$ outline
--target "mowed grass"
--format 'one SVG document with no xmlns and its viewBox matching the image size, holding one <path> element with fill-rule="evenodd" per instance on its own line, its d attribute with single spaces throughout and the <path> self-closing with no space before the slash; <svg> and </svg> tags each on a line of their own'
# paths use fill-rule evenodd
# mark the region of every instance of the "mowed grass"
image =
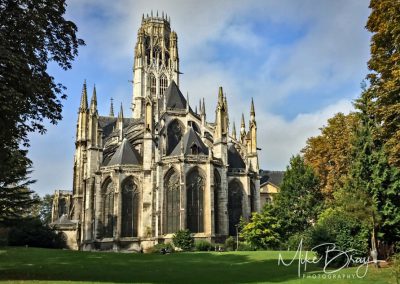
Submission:
<svg viewBox="0 0 400 284">
<path fill-rule="evenodd" d="M 87 252 L 30 248 L 7 248 L 0 248 L 0 283 L 68 283 L 72 281 L 80 283 L 220 283 L 359 283 L 396 283 L 391 277 L 390 268 L 377 269 L 370 267 L 365 278 L 361 279 L 355 278 L 355 268 L 344 269 L 337 273 L 334 279 L 326 280 L 327 275 L 320 273 L 321 268 L 311 265 L 307 266 L 307 274 L 298 278 L 298 263 L 297 259 L 290 267 L 278 266 L 278 251 L 234 252 L 175 253 L 166 255 L 101 252 Z M 284 259 L 291 260 L 296 252 L 281 252 Z M 345 275 L 351 279 L 339 279 Z"/>
</svg>

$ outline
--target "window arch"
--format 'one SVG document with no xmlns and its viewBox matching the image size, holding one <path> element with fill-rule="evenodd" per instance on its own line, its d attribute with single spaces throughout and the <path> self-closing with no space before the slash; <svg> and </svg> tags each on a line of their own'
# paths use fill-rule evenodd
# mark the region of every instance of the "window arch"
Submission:
<svg viewBox="0 0 400 284">
<path fill-rule="evenodd" d="M 121 186 L 122 197 L 121 224 L 121 237 L 138 237 L 138 226 L 139 204 L 139 191 L 137 186 L 134 181 L 133 177 L 127 177 L 123 182 Z"/>
<path fill-rule="evenodd" d="M 113 237 L 114 233 L 114 185 L 110 177 L 105 182 L 103 186 L 103 221 L 102 219 L 103 227 L 103 237 L 108 238 L 109 238 Z"/>
<path fill-rule="evenodd" d="M 148 76 L 148 87 L 150 91 L 150 96 L 152 97 L 156 96 L 156 78 L 154 74 L 152 73 L 151 72 Z"/>
<path fill-rule="evenodd" d="M 239 180 L 235 179 L 229 183 L 228 188 L 228 202 L 229 224 L 229 235 L 233 236 L 236 235 L 236 227 L 239 223 L 240 222 L 240 218 L 242 215 L 242 208 L 243 188 L 242 184 Z"/>
<path fill-rule="evenodd" d="M 163 95 L 165 90 L 167 89 L 168 85 L 168 80 L 167 78 L 163 73 L 160 78 L 159 91 L 160 96 L 162 96 Z"/>
<path fill-rule="evenodd" d="M 167 155 L 169 155 L 179 143 L 183 135 L 183 130 L 184 128 L 182 123 L 181 123 L 176 119 L 169 123 L 167 130 L 167 137 L 168 135 L 167 143 Z"/>
<path fill-rule="evenodd" d="M 221 178 L 217 169 L 214 169 L 214 222 L 215 234 L 219 234 L 220 232 L 219 226 L 220 226 L 219 212 L 220 212 L 219 208 L 220 204 L 221 186 Z"/>
<path fill-rule="evenodd" d="M 187 208 L 186 206 L 187 214 L 187 227 L 191 232 L 196 233 L 204 231 L 204 227 L 203 210 L 204 206 L 203 202 L 205 181 L 204 179 L 204 175 L 201 174 L 198 168 L 193 168 L 187 176 L 186 182 L 187 194 Z"/>
<path fill-rule="evenodd" d="M 178 173 L 172 168 L 166 175 L 164 180 L 165 190 L 165 200 L 166 220 L 165 224 L 164 233 L 173 233 L 177 232 L 180 228 L 180 178 Z"/>
<path fill-rule="evenodd" d="M 251 213 L 256 211 L 256 189 L 255 185 L 251 180 L 250 185 L 250 194 L 249 198 L 250 204 L 250 211 Z"/>
</svg>

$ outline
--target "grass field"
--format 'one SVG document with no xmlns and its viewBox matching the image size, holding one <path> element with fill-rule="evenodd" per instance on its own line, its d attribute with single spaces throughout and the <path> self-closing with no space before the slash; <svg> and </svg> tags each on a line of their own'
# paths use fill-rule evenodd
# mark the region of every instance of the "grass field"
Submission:
<svg viewBox="0 0 400 284">
<path fill-rule="evenodd" d="M 327 279 L 328 275 L 316 272 L 322 268 L 308 265 L 306 278 L 298 277 L 298 261 L 294 262 L 290 267 L 278 266 L 278 252 L 274 251 L 240 252 L 178 253 L 165 255 L 153 254 L 135 254 L 103 252 L 85 252 L 29 248 L 8 248 L 0 248 L 0 283 L 68 283 L 72 281 L 82 283 L 222 283 L 376 283 L 395 283 L 395 280 L 390 278 L 390 268 L 376 269 L 370 266 L 365 279 L 341 279 L 343 275 L 353 277 L 355 273 L 355 268 L 344 269 Z M 283 259 L 293 259 L 294 252 L 282 252 Z"/>
</svg>

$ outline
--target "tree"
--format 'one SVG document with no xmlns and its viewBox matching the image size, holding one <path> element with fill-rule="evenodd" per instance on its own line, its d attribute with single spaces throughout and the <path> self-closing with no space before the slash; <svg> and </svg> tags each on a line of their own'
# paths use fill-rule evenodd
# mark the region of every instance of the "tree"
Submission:
<svg viewBox="0 0 400 284">
<path fill-rule="evenodd" d="M 371 40 L 371 57 L 368 62 L 368 66 L 371 72 L 367 77 L 370 84 L 368 91 L 373 99 L 374 103 L 374 107 L 372 110 L 377 120 L 382 126 L 381 136 L 386 147 L 385 151 L 389 152 L 389 162 L 393 165 L 400 167 L 400 136 L 400 51 L 400 2 L 391 0 L 370 0 L 371 13 L 368 19 L 366 27 L 373 34 Z"/>
<path fill-rule="evenodd" d="M 29 181 L 26 176 L 30 173 L 27 168 L 29 165 L 23 155 L 19 155 L 20 151 L 16 151 L 9 162 L 11 167 L 9 171 L 11 175 L 5 175 L 4 173 L 0 173 L 2 180 L 0 180 L 0 225 L 9 225 L 18 220 L 29 215 L 32 208 L 39 203 L 39 199 L 34 197 L 33 192 L 27 188 L 34 181 Z"/>
<path fill-rule="evenodd" d="M 173 242 L 174 246 L 183 250 L 184 251 L 189 251 L 193 249 L 194 245 L 194 239 L 192 236 L 190 231 L 188 230 L 180 230 L 173 235 Z"/>
<path fill-rule="evenodd" d="M 321 210 L 323 202 L 323 197 L 320 190 L 318 178 L 311 167 L 306 165 L 303 158 L 299 155 L 298 155 L 291 158 L 289 167 L 288 166 L 283 179 L 280 190 L 273 208 L 274 214 L 279 220 L 282 238 L 286 239 L 290 236 L 296 233 L 305 231 L 310 225 L 316 222 L 317 217 Z"/>
<path fill-rule="evenodd" d="M 349 168 L 352 137 L 354 129 L 357 125 L 357 121 L 358 117 L 353 113 L 346 115 L 339 113 L 329 119 L 327 125 L 321 128 L 321 134 L 315 137 L 312 137 L 307 140 L 307 145 L 302 151 L 304 155 L 304 159 L 306 164 L 311 166 L 318 175 L 320 182 L 321 190 L 327 200 L 332 200 L 334 191 L 338 188 L 342 187 Z"/>
<path fill-rule="evenodd" d="M 240 237 L 241 237 L 249 244 L 254 248 L 259 249 L 275 248 L 279 245 L 280 241 L 280 236 L 278 232 L 279 226 L 277 218 L 271 214 L 270 210 L 266 209 L 261 213 L 253 213 L 250 222 L 244 225 L 240 233 Z"/>
<path fill-rule="evenodd" d="M 337 206 L 371 230 L 370 234 L 372 238 L 371 243 L 374 248 L 376 244 L 376 236 L 387 242 L 392 244 L 400 240 L 400 170 L 389 164 L 388 156 L 384 149 L 384 144 L 381 138 L 382 127 L 377 120 L 373 110 L 374 108 L 374 101 L 370 91 L 364 87 L 362 95 L 355 102 L 359 124 L 354 133 L 352 144 L 350 169 L 343 189 L 338 191 L 335 197 Z"/>
<path fill-rule="evenodd" d="M 364 257 L 368 252 L 369 243 L 368 242 L 369 230 L 359 220 L 348 214 L 339 208 L 327 208 L 320 216 L 317 223 L 310 231 L 310 247 L 315 247 L 314 251 L 321 257 L 325 258 L 327 256 L 331 267 L 345 264 L 349 255 L 338 252 L 338 253 L 333 252 L 326 255 L 327 247 L 333 248 L 329 243 L 334 243 L 336 247 L 342 251 L 349 251 L 352 257 Z"/>
<path fill-rule="evenodd" d="M 2 197 L 0 201 L 0 207 L 3 213 L 7 210 L 11 215 L 12 208 L 4 208 L 17 202 L 21 205 L 26 198 L 27 194 L 22 188 L 27 187 L 27 172 L 23 173 L 32 164 L 26 155 L 28 151 L 19 149 L 21 145 L 25 147 L 29 146 L 28 133 L 36 131 L 43 134 L 46 130 L 42 122 L 46 119 L 54 124 L 61 119 L 61 99 L 66 99 L 65 88 L 60 84 L 55 82 L 53 77 L 48 72 L 48 63 L 53 62 L 66 70 L 71 68 L 71 63 L 77 55 L 79 45 L 83 45 L 84 41 L 76 37 L 77 27 L 73 22 L 66 20 L 63 16 L 66 10 L 65 0 L 11 0 L 7 1 L 0 1 L 0 162 L 0 185 Z"/>
</svg>

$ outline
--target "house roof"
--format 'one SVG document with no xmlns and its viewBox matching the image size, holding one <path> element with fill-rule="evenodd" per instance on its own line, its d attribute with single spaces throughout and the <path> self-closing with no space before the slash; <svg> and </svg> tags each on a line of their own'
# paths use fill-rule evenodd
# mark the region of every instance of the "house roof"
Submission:
<svg viewBox="0 0 400 284">
<path fill-rule="evenodd" d="M 116 151 L 108 163 L 107 166 L 118 165 L 137 165 L 141 164 L 141 160 L 142 160 L 139 154 L 133 149 L 132 148 L 129 142 L 126 138 L 124 138 L 121 144 Z"/>
<path fill-rule="evenodd" d="M 284 174 L 286 172 L 282 171 L 268 171 L 260 170 L 260 174 L 261 178 L 260 179 L 260 183 L 261 185 L 268 182 L 273 184 L 279 187 L 281 184 L 283 180 Z"/>
<path fill-rule="evenodd" d="M 237 150 L 235 146 L 232 144 L 230 144 L 228 148 L 228 160 L 229 168 L 242 169 L 246 168 L 245 164 L 240 154 Z"/>
<path fill-rule="evenodd" d="M 190 128 L 189 126 L 188 130 L 183 136 L 181 140 L 170 154 L 172 156 L 180 155 L 181 153 L 181 145 L 183 142 L 183 150 L 184 154 L 192 154 L 192 146 L 196 146 L 198 151 L 197 151 L 199 155 L 208 155 L 209 151 L 207 147 L 203 142 L 198 135 L 191 126 Z"/>
</svg>

